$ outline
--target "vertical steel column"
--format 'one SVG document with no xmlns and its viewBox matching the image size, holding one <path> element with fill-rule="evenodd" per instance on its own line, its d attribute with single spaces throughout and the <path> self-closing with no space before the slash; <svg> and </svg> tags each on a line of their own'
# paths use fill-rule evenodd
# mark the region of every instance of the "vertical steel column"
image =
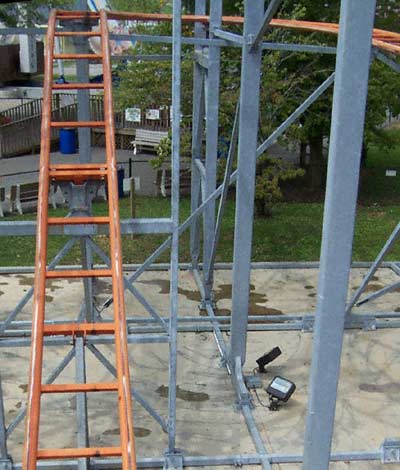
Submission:
<svg viewBox="0 0 400 470">
<path fill-rule="evenodd" d="M 196 159 L 201 159 L 204 127 L 204 78 L 205 72 L 202 66 L 196 60 L 195 56 L 194 68 L 193 89 L 192 144 L 191 186 L 191 214 L 196 210 L 200 203 L 201 174 L 196 164 Z M 190 228 L 190 251 L 193 268 L 197 269 L 200 253 L 200 235 L 199 230 L 200 222 L 198 217 Z M 205 15 L 206 11 L 206 0 L 196 0 L 195 7 L 195 15 Z M 195 37 L 204 38 L 206 34 L 204 25 L 200 23 L 195 23 L 194 33 Z M 204 47 L 200 46 L 195 46 L 195 53 L 202 53 Z"/>
<path fill-rule="evenodd" d="M 306 426 L 303 470 L 326 470 L 329 466 L 340 364 L 349 276 L 350 270 L 361 152 L 362 145 L 371 50 L 372 31 L 374 19 L 376 0 L 342 0 L 341 5 L 340 30 L 338 42 L 337 57 L 327 182 L 317 306 L 315 324 L 310 382 L 310 394 Z"/>
<path fill-rule="evenodd" d="M 76 394 L 76 412 L 77 434 L 77 447 L 89 447 L 88 413 L 87 406 L 87 398 L 86 393 L 81 392 Z M 76 383 L 86 383 L 86 370 L 85 347 L 84 341 L 82 337 L 77 337 L 75 341 L 75 367 Z M 88 467 L 88 459 L 84 458 L 80 458 L 78 461 L 78 470 L 86 470 Z"/>
<path fill-rule="evenodd" d="M 234 245 L 233 285 L 232 290 L 232 320 L 231 339 L 230 362 L 233 368 L 236 356 L 240 356 L 243 365 L 245 361 L 246 349 L 251 253 L 253 226 L 253 217 L 255 186 L 255 177 L 259 115 L 260 74 L 262 55 L 262 50 L 259 45 L 251 49 L 250 45 L 253 37 L 261 27 L 264 14 L 264 0 L 245 0 L 244 45 L 243 43 L 239 124 L 238 151 L 238 173 L 236 191 L 236 211 Z"/>
<path fill-rule="evenodd" d="M 7 451 L 6 428 L 5 423 L 4 406 L 4 402 L 2 390 L 1 375 L 0 378 L 0 460 L 3 460 L 8 458 Z"/>
<path fill-rule="evenodd" d="M 83 278 L 84 292 L 84 305 L 85 313 L 84 317 L 86 322 L 94 322 L 94 318 L 95 308 L 93 300 L 93 278 Z M 93 258 L 91 245 L 89 244 L 88 237 L 81 237 L 80 243 L 81 249 L 82 268 L 86 270 L 92 269 L 93 265 Z"/>
<path fill-rule="evenodd" d="M 181 18 L 182 0 L 173 0 L 173 37 L 172 80 L 172 102 L 173 110 L 172 133 L 171 205 L 172 229 L 170 272 L 170 312 L 169 335 L 169 405 L 168 428 L 168 448 L 167 453 L 171 454 L 175 454 L 176 432 L 176 394 L 177 372 L 177 330 L 178 300 L 179 253 L 178 249 L 179 245 L 179 200 L 180 152 L 180 127 L 181 105 L 181 48 L 182 50 L 181 37 L 182 30 L 181 23 Z"/>
<path fill-rule="evenodd" d="M 221 50 L 220 46 L 210 44 L 208 56 L 208 68 L 206 76 L 205 88 L 206 98 L 206 159 L 205 163 L 206 175 L 204 200 L 216 189 L 217 156 L 218 149 L 219 127 L 219 101 L 220 79 L 220 62 Z M 207 273 L 210 265 L 213 240 L 213 236 L 215 229 L 215 203 L 213 200 L 204 212 L 203 223 L 203 272 Z M 215 29 L 220 28 L 222 19 L 222 0 L 210 0 L 210 14 L 209 37 L 213 38 Z M 212 293 L 212 287 L 204 278 L 205 284 L 205 301 L 210 300 Z"/>
<path fill-rule="evenodd" d="M 87 163 L 91 161 L 91 130 L 88 128 L 78 128 L 79 154 L 80 163 Z M 77 90 L 78 121 L 90 121 L 90 90 Z M 89 60 L 76 60 L 77 82 L 88 83 L 89 81 Z M 73 40 L 76 48 L 76 52 L 81 53 L 90 53 L 88 38 L 82 37 L 74 37 Z M 87 10 L 88 8 L 86 0 L 76 0 L 75 5 L 77 10 Z M 84 30 L 87 29 L 83 23 L 78 29 Z"/>
</svg>

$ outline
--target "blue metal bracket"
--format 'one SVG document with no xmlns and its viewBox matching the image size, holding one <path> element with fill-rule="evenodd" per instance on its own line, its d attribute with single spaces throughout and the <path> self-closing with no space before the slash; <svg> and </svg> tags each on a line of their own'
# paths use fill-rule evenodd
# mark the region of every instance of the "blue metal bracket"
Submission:
<svg viewBox="0 0 400 470">
<path fill-rule="evenodd" d="M 12 470 L 13 466 L 13 465 L 12 461 L 10 457 L 6 458 L 4 458 L 0 459 L 0 470 Z"/>
<path fill-rule="evenodd" d="M 387 438 L 383 443 L 381 447 L 381 462 L 384 464 L 396 463 L 400 463 L 400 440 L 393 438 Z"/>
<path fill-rule="evenodd" d="M 166 452 L 165 455 L 165 460 L 163 470 L 183 470 L 183 455 L 179 449 L 177 449 L 172 453 Z"/>
</svg>

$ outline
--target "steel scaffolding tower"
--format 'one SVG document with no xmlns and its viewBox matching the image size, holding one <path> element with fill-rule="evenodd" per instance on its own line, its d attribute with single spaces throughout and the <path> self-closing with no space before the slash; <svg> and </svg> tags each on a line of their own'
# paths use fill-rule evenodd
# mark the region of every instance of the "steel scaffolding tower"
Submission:
<svg viewBox="0 0 400 470">
<path fill-rule="evenodd" d="M 382 261 L 384 254 L 377 259 L 351 305 L 346 305 L 361 151 L 371 55 L 399 72 L 399 64 L 385 53 L 400 54 L 399 35 L 373 29 L 376 0 L 350 0 L 341 2 L 340 25 L 272 20 L 281 2 L 272 0 L 265 11 L 263 0 L 244 0 L 245 18 L 223 17 L 222 0 L 210 0 L 209 11 L 205 0 L 195 0 L 195 15 L 181 16 L 181 0 L 173 0 L 173 15 L 152 15 L 111 12 L 100 14 L 103 20 L 139 19 L 146 21 L 173 21 L 173 37 L 134 35 L 109 35 L 113 38 L 172 43 L 173 58 L 172 182 L 171 216 L 163 219 L 130 219 L 121 221 L 121 233 L 159 233 L 168 235 L 164 243 L 127 277 L 121 280 L 125 289 L 132 293 L 149 314 L 148 318 L 131 317 L 127 319 L 127 342 L 169 344 L 169 407 L 167 419 L 160 415 L 146 398 L 133 388 L 131 397 L 146 410 L 168 434 L 168 449 L 156 457 L 137 459 L 137 468 L 181 469 L 188 466 L 259 465 L 265 470 L 273 468 L 274 464 L 302 462 L 305 470 L 327 469 L 330 461 L 367 461 L 400 462 L 400 441 L 385 441 L 379 450 L 332 453 L 331 447 L 342 342 L 345 328 L 372 329 L 399 326 L 400 314 L 395 312 L 355 313 L 350 310 L 360 297 L 362 288 Z M 261 325 L 249 324 L 249 284 L 251 268 L 274 268 L 295 266 L 312 267 L 316 264 L 270 263 L 255 266 L 251 264 L 252 230 L 256 160 L 334 83 L 334 97 L 318 293 L 318 303 L 315 316 L 311 312 L 279 316 L 279 323 L 270 322 L 270 317 L 256 317 L 267 322 Z M 237 400 L 256 449 L 255 455 L 190 456 L 176 449 L 176 408 L 177 340 L 179 331 L 208 331 L 213 333 L 224 365 L 231 377 Z M 253 405 L 242 371 L 246 358 L 247 331 L 251 330 L 295 330 L 314 331 L 309 401 L 303 455 L 271 454 L 263 441 L 252 412 Z M 337 55 L 336 71 L 328 78 L 263 142 L 258 142 L 258 126 L 261 59 L 264 50 L 284 50 Z M 223 184 L 217 187 L 216 174 L 221 50 L 224 46 L 242 49 L 241 87 Z M 179 221 L 179 192 L 181 53 L 183 43 L 194 47 L 194 55 L 191 214 L 181 225 Z M 234 246 L 232 317 L 216 317 L 213 295 L 213 273 L 216 266 L 215 259 L 228 187 L 236 182 L 236 210 Z M 80 244 L 83 270 L 94 270 L 94 254 L 109 266 L 113 261 L 92 239 L 95 234 L 108 233 L 106 225 L 93 225 L 82 219 L 79 224 L 49 225 L 49 234 L 68 234 L 71 238 L 46 268 L 57 273 L 57 266 L 74 245 Z M 193 271 L 201 296 L 201 307 L 208 316 L 178 317 L 178 238 L 189 228 L 191 263 L 185 267 Z M 135 282 L 168 249 L 171 254 L 169 268 L 171 283 L 169 317 L 161 316 L 135 286 Z M 93 331 L 86 334 L 84 343 L 79 336 L 66 356 L 46 380 L 44 387 L 49 387 L 75 357 L 77 383 L 86 383 L 85 355 L 88 350 L 116 377 L 119 373 L 95 345 L 113 342 L 112 334 L 97 336 Z M 311 45 L 262 42 L 267 27 L 282 27 L 339 34 L 337 48 Z M 16 318 L 33 294 L 32 288 L 0 325 L 0 346 L 29 346 L 31 325 Z M 89 54 L 82 38 L 90 34 L 95 14 L 87 13 L 83 21 L 81 12 L 68 12 L 57 30 L 58 34 L 72 33 L 78 36 L 76 44 L 79 54 Z M 88 212 L 79 216 L 90 217 L 95 181 L 78 186 L 66 181 L 63 185 L 73 216 L 83 206 Z M 0 470 L 20 469 L 20 464 L 11 462 L 7 452 L 7 440 L 24 418 L 27 410 L 21 410 L 12 423 L 6 427 L 0 386 Z M 101 455 L 89 460 L 79 453 L 76 459 L 43 465 L 40 461 L 36 468 L 75 469 L 121 467 L 121 459 L 104 460 Z M 76 324 L 99 321 L 99 313 L 93 301 L 92 276 L 84 279 L 85 300 L 77 317 Z M 86 447 L 87 427 L 86 393 L 82 388 L 77 394 L 77 447 Z M 0 222 L 0 235 L 35 235 L 35 222 Z M 80 127 L 80 164 L 90 163 L 90 132 Z M 89 121 L 88 88 L 78 90 L 79 121 Z M 88 83 L 88 57 L 80 56 L 77 80 Z M 45 344 L 69 345 L 70 337 L 45 337 Z M 194 23 L 194 37 L 182 37 L 181 22 Z M 223 28 L 225 24 L 243 25 L 243 34 L 232 33 Z M 26 34 L 44 33 L 35 29 L 14 29 L 13 33 Z M 64 20 L 77 20 L 74 29 L 68 29 Z M 238 156 L 238 170 L 232 171 L 236 151 Z M 228 330 L 231 334 L 229 344 L 222 333 Z M 200 253 L 200 234 L 203 230 L 203 252 Z M 205 156 L 202 149 L 204 132 L 206 137 Z M 397 262 L 389 267 L 400 273 Z M 397 237 L 397 230 L 387 245 Z M 216 216 L 216 201 L 220 199 Z M 115 294 L 107 305 L 116 300 Z"/>
</svg>

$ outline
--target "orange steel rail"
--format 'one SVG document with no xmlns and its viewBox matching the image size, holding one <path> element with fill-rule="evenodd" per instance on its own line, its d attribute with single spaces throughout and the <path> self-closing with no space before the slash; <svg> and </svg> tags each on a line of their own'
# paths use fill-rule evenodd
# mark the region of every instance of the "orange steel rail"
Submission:
<svg viewBox="0 0 400 470">
<path fill-rule="evenodd" d="M 339 28 L 339 24 L 305 21 L 277 19 L 273 19 L 270 23 L 270 28 L 281 28 L 309 32 L 316 32 L 332 34 L 338 34 Z M 375 47 L 400 56 L 400 33 L 391 32 L 378 29 L 374 29 L 372 42 Z M 108 19 L 121 20 L 163 22 L 172 22 L 172 15 L 166 14 L 149 14 L 141 13 L 119 12 L 112 11 L 107 13 Z M 182 15 L 182 23 L 188 24 L 196 22 L 205 24 L 209 24 L 209 16 Z M 229 25 L 243 25 L 243 17 L 235 16 L 222 16 L 222 23 Z"/>
<path fill-rule="evenodd" d="M 36 470 L 38 460 L 45 460 L 98 457 L 122 457 L 122 470 L 136 470 L 136 462 L 128 352 L 123 280 L 120 225 L 118 201 L 118 185 L 114 135 L 114 122 L 108 22 L 106 11 L 97 14 L 82 12 L 65 12 L 53 10 L 49 18 L 45 59 L 45 71 L 41 133 L 41 151 L 39 169 L 39 187 L 36 242 L 35 277 L 34 287 L 31 354 L 27 403 L 25 438 L 22 465 L 23 470 Z M 105 392 L 115 392 L 118 396 L 118 405 L 120 436 L 120 445 L 116 447 L 97 447 L 46 449 L 39 449 L 39 430 L 42 394 Z M 114 335 L 117 377 L 115 382 L 72 384 L 55 384 L 47 385 L 42 383 L 43 354 L 44 338 L 48 336 L 81 336 Z M 46 281 L 50 279 L 83 278 L 88 277 L 110 277 L 112 281 L 114 316 L 113 322 L 103 323 L 69 323 L 53 325 L 45 324 Z M 62 86 L 53 83 L 53 61 L 58 58 L 85 59 L 93 58 L 93 54 L 54 54 L 55 32 L 57 20 L 81 20 L 86 18 L 99 23 L 102 49 L 101 54 L 96 54 L 96 59 L 101 60 L 103 67 L 103 84 L 70 84 Z M 74 224 L 109 224 L 111 269 L 47 270 L 47 259 L 48 225 L 70 225 Z M 85 216 L 67 218 L 57 217 L 48 217 L 48 198 L 50 182 L 62 180 L 82 183 L 92 179 L 107 180 L 109 215 L 105 217 Z M 101 127 L 105 128 L 106 148 L 106 161 L 102 163 L 52 165 L 50 161 L 50 148 L 51 128 L 68 127 Z M 81 89 L 102 88 L 104 92 L 104 121 L 72 122 L 53 122 L 51 108 L 53 89 Z M 88 37 L 93 35 L 76 32 L 67 34 Z"/>
</svg>

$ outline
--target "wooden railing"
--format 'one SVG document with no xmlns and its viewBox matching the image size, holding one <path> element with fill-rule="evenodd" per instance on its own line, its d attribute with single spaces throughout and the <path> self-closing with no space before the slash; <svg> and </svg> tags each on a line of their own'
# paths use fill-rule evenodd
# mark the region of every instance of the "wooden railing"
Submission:
<svg viewBox="0 0 400 470">
<path fill-rule="evenodd" d="M 42 107 L 42 99 L 37 99 L 2 112 L 0 114 L 6 122 L 0 126 L 0 158 L 38 152 L 40 145 L 40 134 Z M 124 133 L 134 135 L 134 129 L 146 129 L 158 131 L 168 130 L 170 126 L 170 109 L 166 107 L 159 110 L 160 119 L 156 120 L 148 119 L 146 115 L 146 110 L 142 109 L 140 122 L 126 121 L 124 112 L 115 112 L 115 134 Z M 77 110 L 76 95 L 66 94 L 58 94 L 53 96 L 52 105 L 53 120 L 62 121 L 73 121 L 77 119 Z M 104 104 L 102 95 L 91 95 L 90 102 L 91 120 L 96 121 L 104 120 Z M 59 129 L 52 129 L 51 142 L 56 143 L 59 138 Z M 69 100 L 74 102 L 70 104 L 64 104 Z"/>
</svg>

